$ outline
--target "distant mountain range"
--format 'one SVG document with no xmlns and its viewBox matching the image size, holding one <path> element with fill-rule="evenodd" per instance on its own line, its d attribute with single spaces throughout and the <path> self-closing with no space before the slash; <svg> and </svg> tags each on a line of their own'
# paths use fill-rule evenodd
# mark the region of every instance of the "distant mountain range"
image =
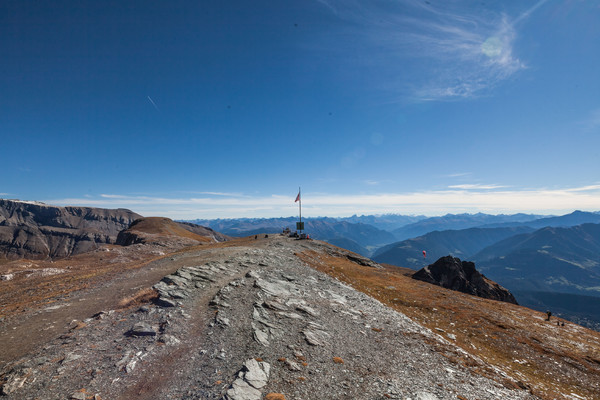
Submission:
<svg viewBox="0 0 600 400">
<path fill-rule="evenodd" d="M 338 237 L 325 240 L 332 245 L 346 249 L 358 254 L 366 256 L 371 253 L 370 251 L 355 241 L 347 238 Z"/>
<path fill-rule="evenodd" d="M 476 262 L 478 268 L 492 279 L 512 290 L 549 291 L 600 296 L 600 224 L 588 221 L 600 221 L 600 214 L 577 211 L 570 214 L 558 217 L 545 218 L 529 221 L 526 225 L 519 223 L 511 227 L 482 228 L 436 231 L 414 238 L 390 244 L 375 251 L 373 259 L 378 262 L 418 269 L 443 256 L 450 255 Z M 427 252 L 427 260 L 422 255 L 423 249 Z M 588 222 L 581 225 L 568 226 L 582 222 Z M 546 226 L 536 230 L 541 224 Z"/>
<path fill-rule="evenodd" d="M 450 255 L 466 260 L 471 260 L 473 255 L 487 247 L 499 241 L 518 234 L 532 232 L 534 228 L 524 227 L 505 227 L 503 228 L 472 228 L 460 230 L 450 230 L 430 232 L 422 236 L 387 245 L 377 250 L 372 257 L 374 261 L 415 269 L 419 269 L 444 256 Z M 425 249 L 426 257 L 421 254 Z"/>
<path fill-rule="evenodd" d="M 481 272 L 491 279 L 495 280 L 511 290 L 520 304 L 542 311 L 549 310 L 558 315 L 596 330 L 600 329 L 600 282 L 600 224 L 589 223 L 570 227 L 545 227 L 530 233 L 512 236 L 485 248 L 472 257 Z"/>
<path fill-rule="evenodd" d="M 528 221 L 527 222 L 513 223 L 509 222 L 489 224 L 484 225 L 481 227 L 521 226 L 526 226 L 534 228 L 553 227 L 563 227 L 574 226 L 586 223 L 600 223 L 600 212 L 590 212 L 574 211 L 574 212 L 566 215 L 560 216 L 546 217 Z"/>
<path fill-rule="evenodd" d="M 396 241 L 395 236 L 390 232 L 376 228 L 375 226 L 359 222 L 355 223 L 349 222 L 344 219 L 340 220 L 332 218 L 309 218 L 303 219 L 305 230 L 312 238 L 327 241 L 335 245 L 342 247 L 348 246 L 349 249 L 362 255 L 369 256 L 372 249 Z M 287 227 L 294 231 L 297 220 L 296 216 L 287 218 L 247 219 L 194 220 L 188 221 L 199 225 L 207 226 L 226 235 L 240 237 L 265 233 L 279 233 Z M 406 222 L 412 218 L 407 217 Z M 358 221 L 362 217 L 356 217 Z M 391 218 L 387 218 L 389 224 Z"/>
<path fill-rule="evenodd" d="M 529 222 L 542 218 L 543 216 L 530 214 L 496 215 L 479 213 L 475 214 L 449 214 L 439 217 L 433 217 L 424 219 L 393 230 L 392 232 L 398 240 L 413 238 L 435 231 L 468 229 L 474 227 L 487 227 L 504 226 L 528 225 Z"/>
<path fill-rule="evenodd" d="M 543 218 L 522 222 L 488 224 L 481 227 L 458 230 L 435 231 L 413 238 L 390 244 L 375 251 L 373 258 L 377 262 L 418 269 L 433 262 L 444 255 L 451 255 L 475 262 L 480 271 L 514 293 L 519 303 L 540 310 L 553 309 L 565 317 L 596 329 L 600 326 L 600 311 L 588 312 L 593 308 L 579 306 L 590 296 L 600 300 L 600 222 L 600 214 L 577 211 L 564 216 Z M 471 218 L 453 218 L 443 218 L 446 224 L 462 223 Z M 427 251 L 427 258 L 423 258 L 422 250 Z M 555 293 L 558 297 L 553 299 L 550 293 Z M 427 225 L 427 221 L 422 221 L 421 226 Z"/>
<path fill-rule="evenodd" d="M 546 227 L 529 233 L 512 236 L 487 247 L 472 257 L 483 273 L 514 290 L 549 291 L 600 296 L 600 224 L 588 223 L 572 227 Z"/>
<path fill-rule="evenodd" d="M 374 260 L 400 266 L 418 269 L 423 266 L 422 251 L 425 250 L 430 258 L 434 260 L 445 255 L 451 255 L 467 259 L 481 259 L 478 253 L 488 246 L 515 235 L 530 233 L 542 227 L 566 227 L 578 225 L 584 223 L 600 223 L 600 213 L 575 211 L 573 213 L 557 217 L 547 217 L 535 219 L 525 222 L 519 222 L 524 218 L 532 217 L 523 214 L 492 216 L 485 214 L 475 214 L 447 215 L 443 217 L 433 217 L 403 227 L 405 233 L 411 230 L 423 230 L 427 227 L 434 228 L 445 225 L 446 229 L 434 230 L 416 237 L 389 244 L 378 249 L 373 252 Z M 474 228 L 460 229 L 460 226 L 481 222 L 495 220 L 504 220 L 506 222 L 486 223 Z M 515 220 L 511 224 L 506 220 Z"/>
<path fill-rule="evenodd" d="M 386 214 L 382 215 L 362 215 L 360 216 L 354 215 L 350 217 L 338 218 L 336 220 L 352 223 L 359 223 L 371 225 L 379 229 L 391 232 L 404 226 L 423 220 L 428 219 L 428 217 L 422 215 L 418 216 L 410 216 L 394 214 Z"/>
<path fill-rule="evenodd" d="M 558 217 L 552 217 L 529 214 L 493 215 L 480 213 L 474 214 L 449 214 L 439 217 L 409 216 L 392 214 L 378 215 L 365 215 L 340 218 L 321 217 L 304 219 L 306 232 L 316 239 L 323 240 L 338 246 L 347 248 L 364 256 L 373 256 L 392 264 L 419 268 L 424 265 L 418 262 L 422 250 L 428 248 L 432 258 L 450 254 L 460 257 L 468 257 L 489 245 L 510 235 L 511 229 L 520 228 L 511 234 L 528 232 L 546 226 L 571 226 L 587 222 L 600 222 L 600 213 L 575 211 L 574 213 Z M 209 227 L 226 235 L 239 237 L 264 233 L 279 233 L 286 227 L 294 230 L 298 217 L 286 218 L 264 218 L 216 219 L 212 220 L 202 219 L 186 221 Z M 471 228 L 503 228 L 497 231 L 474 232 L 465 235 L 455 233 L 456 238 L 429 237 L 398 245 L 398 240 L 415 239 L 434 231 L 461 230 Z M 398 250 L 396 255 L 381 256 L 392 247 L 405 247 L 405 254 Z M 419 249 L 414 255 L 409 254 L 414 249 Z M 484 237 L 474 237 L 483 233 Z"/>
</svg>

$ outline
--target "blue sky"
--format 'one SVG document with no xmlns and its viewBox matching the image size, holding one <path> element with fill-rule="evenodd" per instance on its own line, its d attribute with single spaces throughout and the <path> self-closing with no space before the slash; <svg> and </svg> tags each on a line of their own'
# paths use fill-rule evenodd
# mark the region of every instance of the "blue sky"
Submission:
<svg viewBox="0 0 600 400">
<path fill-rule="evenodd" d="M 579 0 L 504 1 L 310 0 L 294 2 L 252 1 L 114 1 L 28 2 L 7 0 L 0 7 L 0 131 L 2 147 L 0 197 L 42 201 L 53 204 L 129 208 L 141 214 L 186 218 L 285 216 L 296 214 L 295 196 L 302 185 L 304 216 L 386 213 L 441 215 L 450 212 L 514 212 L 557 213 L 600 209 L 600 29 L 600 2 Z"/>
</svg>

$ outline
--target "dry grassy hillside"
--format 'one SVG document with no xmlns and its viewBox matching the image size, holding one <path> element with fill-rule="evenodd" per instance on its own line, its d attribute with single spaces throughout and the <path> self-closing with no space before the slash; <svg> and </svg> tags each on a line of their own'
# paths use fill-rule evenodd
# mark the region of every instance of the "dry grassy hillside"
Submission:
<svg viewBox="0 0 600 400">
<path fill-rule="evenodd" d="M 415 271 L 386 265 L 382 270 L 358 265 L 345 259 L 311 251 L 307 251 L 298 255 L 309 265 L 338 279 L 394 308 L 460 346 L 465 352 L 475 356 L 497 368 L 539 397 L 546 399 L 600 398 L 600 333 L 582 327 L 553 317 L 547 322 L 545 314 L 512 304 L 484 299 L 452 291 L 410 278 Z M 466 365 L 483 376 L 492 375 L 489 367 L 482 363 L 475 362 L 464 354 L 439 348 L 441 352 L 456 363 Z"/>
<path fill-rule="evenodd" d="M 160 217 L 145 217 L 137 220 L 127 229 L 119 233 L 117 240 L 117 244 L 124 245 L 129 245 L 137 243 L 152 243 L 161 244 L 175 240 L 183 240 L 187 239 L 202 243 L 208 243 L 213 241 L 212 237 L 198 234 L 184 228 L 184 227 L 168 218 Z M 185 244 L 195 244 L 190 242 Z"/>
</svg>

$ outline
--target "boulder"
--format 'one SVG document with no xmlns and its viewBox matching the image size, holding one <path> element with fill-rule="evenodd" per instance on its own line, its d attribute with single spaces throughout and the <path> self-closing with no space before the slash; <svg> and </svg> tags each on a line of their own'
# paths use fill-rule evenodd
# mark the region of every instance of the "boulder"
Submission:
<svg viewBox="0 0 600 400">
<path fill-rule="evenodd" d="M 484 275 L 477 271 L 473 262 L 466 261 L 462 261 L 458 258 L 450 256 L 440 257 L 436 262 L 425 267 L 413 274 L 411 278 L 434 284 L 449 289 L 473 295 L 484 298 L 517 304 L 515 298 L 509 291 L 498 284 L 486 278 Z"/>
<path fill-rule="evenodd" d="M 249 384 L 257 389 L 264 387 L 267 383 L 270 373 L 270 364 L 266 362 L 258 361 L 254 359 L 249 359 L 243 364 L 246 370 L 244 378 Z"/>
<path fill-rule="evenodd" d="M 224 398 L 226 400 L 260 400 L 262 396 L 261 392 L 250 385 L 242 379 L 238 378 L 233 383 L 230 389 L 228 389 Z"/>
<path fill-rule="evenodd" d="M 156 332 L 154 328 L 148 324 L 144 322 L 138 322 L 130 329 L 129 334 L 133 336 L 156 336 Z"/>
</svg>

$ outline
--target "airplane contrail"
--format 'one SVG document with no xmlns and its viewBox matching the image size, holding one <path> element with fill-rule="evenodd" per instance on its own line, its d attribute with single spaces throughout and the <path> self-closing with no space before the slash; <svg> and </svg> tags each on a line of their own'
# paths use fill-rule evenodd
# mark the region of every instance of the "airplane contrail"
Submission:
<svg viewBox="0 0 600 400">
<path fill-rule="evenodd" d="M 512 25 L 515 25 L 520 21 L 526 18 L 531 14 L 538 8 L 548 1 L 549 0 L 540 0 L 535 4 L 516 18 L 512 23 Z"/>
<path fill-rule="evenodd" d="M 147 96 L 148 100 L 149 100 L 156 110 L 160 112 L 159 108 L 157 106 L 150 96 Z"/>
</svg>

